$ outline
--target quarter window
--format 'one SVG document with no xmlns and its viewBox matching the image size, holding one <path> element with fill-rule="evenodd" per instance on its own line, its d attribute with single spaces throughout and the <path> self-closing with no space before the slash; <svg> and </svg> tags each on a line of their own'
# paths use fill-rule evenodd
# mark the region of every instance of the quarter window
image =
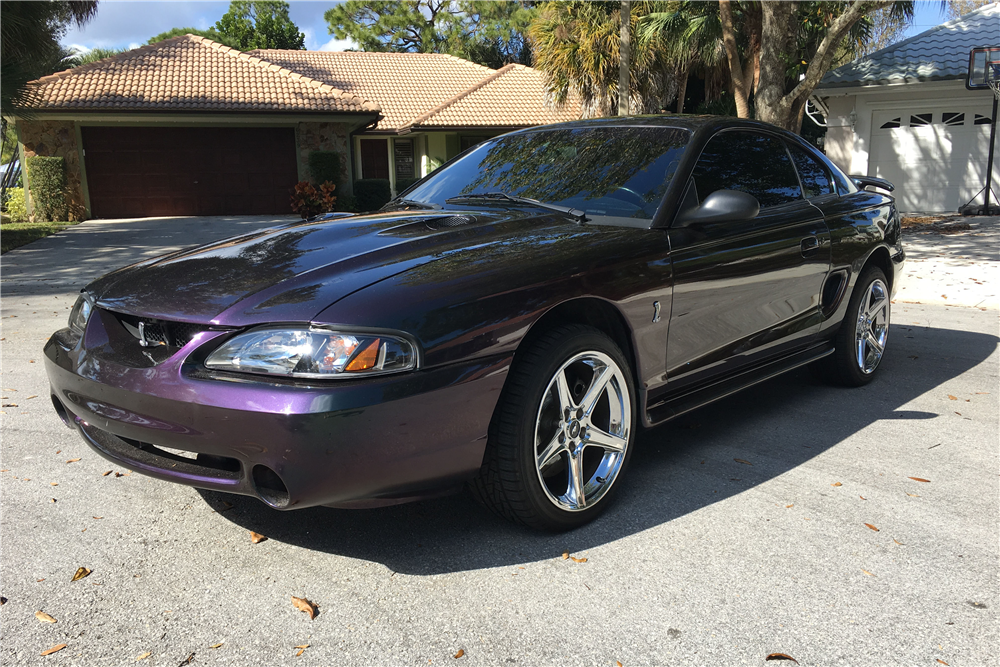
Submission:
<svg viewBox="0 0 1000 667">
<path fill-rule="evenodd" d="M 801 181 L 804 197 L 812 198 L 834 193 L 835 189 L 830 175 L 827 169 L 812 156 L 796 145 L 789 145 L 788 147 Z"/>
<path fill-rule="evenodd" d="M 718 134 L 709 141 L 694 170 L 693 175 L 699 199 L 703 201 L 709 194 L 718 190 L 734 190 L 746 192 L 757 198 L 762 208 L 790 203 L 801 198 L 802 194 L 794 168 L 783 143 L 777 139 L 766 135 L 746 132 L 733 131 Z"/>
</svg>

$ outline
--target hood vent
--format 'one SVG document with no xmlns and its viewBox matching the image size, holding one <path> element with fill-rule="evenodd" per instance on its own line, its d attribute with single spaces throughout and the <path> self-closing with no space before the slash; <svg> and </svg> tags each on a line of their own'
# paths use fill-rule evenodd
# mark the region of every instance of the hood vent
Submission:
<svg viewBox="0 0 1000 667">
<path fill-rule="evenodd" d="M 433 229 L 438 229 L 462 226 L 475 222 L 474 217 L 463 215 L 454 215 L 428 220 L 426 222 L 427 226 Z"/>
</svg>

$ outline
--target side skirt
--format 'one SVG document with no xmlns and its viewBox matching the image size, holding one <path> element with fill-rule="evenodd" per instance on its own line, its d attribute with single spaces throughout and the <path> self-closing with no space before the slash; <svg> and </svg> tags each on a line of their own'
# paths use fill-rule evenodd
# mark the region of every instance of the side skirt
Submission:
<svg viewBox="0 0 1000 667">
<path fill-rule="evenodd" d="M 789 356 L 766 362 L 736 374 L 684 392 L 673 396 L 668 395 L 647 406 L 645 418 L 645 426 L 655 426 L 759 383 L 832 354 L 835 349 L 832 340 L 823 342 Z"/>
</svg>

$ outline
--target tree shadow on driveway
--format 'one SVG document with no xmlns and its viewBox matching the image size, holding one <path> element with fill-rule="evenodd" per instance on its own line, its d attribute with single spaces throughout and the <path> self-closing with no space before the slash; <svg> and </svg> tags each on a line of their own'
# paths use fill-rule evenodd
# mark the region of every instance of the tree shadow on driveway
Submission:
<svg viewBox="0 0 1000 667">
<path fill-rule="evenodd" d="M 565 534 L 542 534 L 505 522 L 478 506 L 468 494 L 373 510 L 343 510 L 315 508 L 285 512 L 274 511 L 254 499 L 200 490 L 207 503 L 237 525 L 302 548 L 381 563 L 396 573 L 427 575 L 511 565 L 556 558 L 565 550 L 576 553 L 644 531 L 726 499 L 775 478 L 809 461 L 879 420 L 934 419 L 942 415 L 906 409 L 907 403 L 973 368 L 995 353 L 999 339 L 992 335 L 945 329 L 892 325 L 891 344 L 878 379 L 860 390 L 829 387 L 814 379 L 808 369 L 801 369 L 706 407 L 660 427 L 639 434 L 631 462 L 616 500 L 597 521 Z M 235 505 L 226 511 L 222 501 Z M 750 467 L 733 459 L 750 461 Z"/>
</svg>

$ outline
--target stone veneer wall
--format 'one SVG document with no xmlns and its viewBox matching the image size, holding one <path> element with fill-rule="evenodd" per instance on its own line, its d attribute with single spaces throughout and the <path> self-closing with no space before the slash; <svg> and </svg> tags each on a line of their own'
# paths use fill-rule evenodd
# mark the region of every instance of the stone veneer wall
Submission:
<svg viewBox="0 0 1000 667">
<path fill-rule="evenodd" d="M 341 155 L 342 170 L 340 183 L 337 184 L 337 193 L 348 195 L 353 194 L 353 186 L 350 167 L 351 158 L 350 147 L 350 129 L 348 124 L 328 122 L 303 122 L 298 124 L 298 157 L 301 175 L 303 179 L 311 181 L 308 164 L 309 154 L 314 151 L 335 151 Z"/>
<path fill-rule="evenodd" d="M 66 169 L 68 216 L 69 220 L 85 220 L 86 214 L 80 160 L 75 125 L 74 121 L 17 120 L 20 140 L 24 147 L 24 155 L 26 159 L 34 156 L 63 157 Z"/>
</svg>

